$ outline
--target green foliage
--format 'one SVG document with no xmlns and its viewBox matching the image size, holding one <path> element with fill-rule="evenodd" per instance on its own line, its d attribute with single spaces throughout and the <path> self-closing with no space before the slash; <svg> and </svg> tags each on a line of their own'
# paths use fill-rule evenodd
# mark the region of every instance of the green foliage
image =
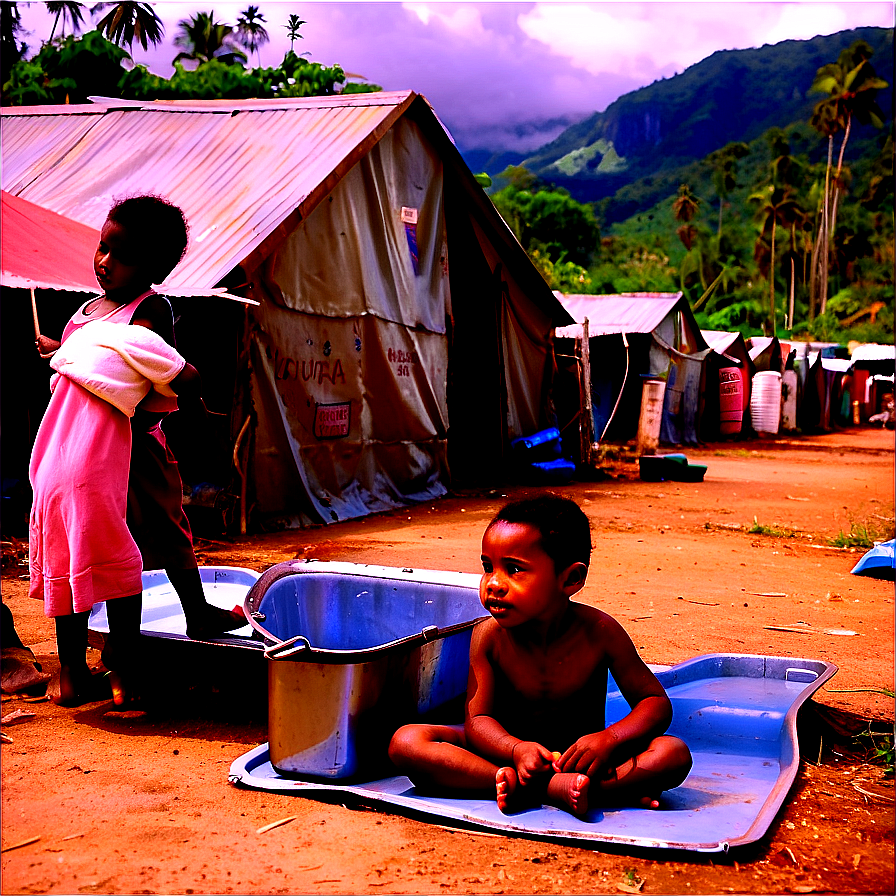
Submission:
<svg viewBox="0 0 896 896">
<path fill-rule="evenodd" d="M 896 763 L 896 749 L 894 749 L 894 731 L 884 733 L 876 732 L 869 726 L 867 730 L 856 736 L 857 741 L 864 749 L 870 762 L 884 766 L 888 777 L 893 777 Z M 885 695 L 893 697 L 893 692 L 887 691 Z"/>
<path fill-rule="evenodd" d="M 798 536 L 800 533 L 794 530 L 784 527 L 759 523 L 755 515 L 753 522 L 749 529 L 747 530 L 749 534 L 757 534 L 769 537 L 782 538 L 788 538 Z"/>
<path fill-rule="evenodd" d="M 850 530 L 847 534 L 841 529 L 836 536 L 828 540 L 829 544 L 835 547 L 846 548 L 860 548 L 864 550 L 872 549 L 876 541 L 881 541 L 884 534 L 880 528 L 873 523 L 853 521 Z"/>
<path fill-rule="evenodd" d="M 79 38 L 69 36 L 44 45 L 32 60 L 22 60 L 12 67 L 9 80 L 3 85 L 3 103 L 12 105 L 84 103 L 89 95 L 109 95 L 109 88 L 113 87 L 113 95 L 118 95 L 114 88 L 123 71 L 121 63 L 128 55 L 125 51 L 105 39 L 96 31 L 92 31 Z"/>
<path fill-rule="evenodd" d="M 826 311 L 806 326 L 807 333 L 813 340 L 846 343 L 853 341 L 888 344 L 893 342 L 894 334 L 893 289 L 892 284 L 870 287 L 848 287 L 838 292 L 828 301 Z M 871 315 L 872 307 L 878 304 L 883 305 Z M 862 319 L 856 320 L 861 315 Z"/>
<path fill-rule="evenodd" d="M 361 83 L 357 82 L 347 82 L 340 92 L 340 95 L 346 95 L 368 93 L 383 91 L 381 85 L 368 82 Z"/>
<path fill-rule="evenodd" d="M 174 41 L 175 45 L 184 49 L 174 59 L 175 63 L 184 60 L 206 62 L 216 58 L 227 64 L 238 65 L 245 63 L 247 56 L 239 49 L 237 40 L 234 36 L 234 28 L 228 24 L 213 20 L 214 13 L 199 12 L 194 14 L 188 19 L 181 20 L 178 24 L 179 32 Z"/>
<path fill-rule="evenodd" d="M 539 249 L 529 251 L 529 256 L 551 289 L 570 294 L 593 294 L 592 282 L 588 272 L 581 266 L 569 261 L 552 262 L 550 258 Z"/>
<path fill-rule="evenodd" d="M 592 209 L 573 200 L 565 190 L 556 190 L 537 183 L 526 169 L 507 169 L 501 176 L 509 183 L 492 195 L 493 202 L 525 248 L 531 253 L 537 250 L 543 259 L 547 259 L 553 264 L 565 261 L 581 266 L 587 265 L 596 251 L 599 234 L 597 223 Z"/>
<path fill-rule="evenodd" d="M 79 38 L 69 37 L 45 44 L 31 61 L 21 60 L 12 66 L 9 78 L 3 86 L 3 103 L 10 105 L 84 103 L 91 94 L 139 100 L 164 99 L 235 99 L 318 96 L 336 94 L 346 75 L 340 66 L 324 66 L 288 51 L 278 67 L 246 70 L 240 65 L 228 64 L 226 56 L 214 56 L 189 71 L 179 61 L 171 78 L 163 78 L 138 65 L 127 71 L 122 64 L 129 56 L 125 50 L 93 31 Z M 372 84 L 347 84 L 344 92 L 352 93 L 379 91 L 380 86 Z"/>
<path fill-rule="evenodd" d="M 641 241 L 624 237 L 613 237 L 602 240 L 600 263 L 588 269 L 595 294 L 609 294 L 633 292 L 675 292 L 679 287 L 667 253 L 656 242 Z"/>
<path fill-rule="evenodd" d="M 861 28 L 801 41 L 788 41 L 755 49 L 718 52 L 678 74 L 621 97 L 606 109 L 567 129 L 555 140 L 531 154 L 525 163 L 535 174 L 569 190 L 572 197 L 582 202 L 606 201 L 600 221 L 606 227 L 652 207 L 673 193 L 680 183 L 689 183 L 698 195 L 711 203 L 716 228 L 719 208 L 713 163 L 706 166 L 705 187 L 694 182 L 694 163 L 733 144 L 750 145 L 772 127 L 787 128 L 792 122 L 808 122 L 818 97 L 807 92 L 821 63 L 835 58 L 857 40 L 864 40 L 873 49 L 875 65 L 880 73 L 893 70 L 893 29 Z M 740 184 L 747 173 L 742 161 L 725 169 L 721 159 L 717 175 Z M 854 126 L 850 141 L 865 144 L 875 139 L 870 129 Z M 808 149 L 811 163 L 823 160 L 827 149 L 816 140 Z M 624 166 L 604 164 L 611 144 L 614 154 L 624 158 Z M 878 96 L 880 108 L 892 108 L 891 87 Z"/>
</svg>

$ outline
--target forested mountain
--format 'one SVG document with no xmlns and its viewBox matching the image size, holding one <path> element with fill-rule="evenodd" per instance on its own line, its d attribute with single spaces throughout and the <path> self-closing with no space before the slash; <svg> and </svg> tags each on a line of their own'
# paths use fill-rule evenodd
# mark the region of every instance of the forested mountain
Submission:
<svg viewBox="0 0 896 896">
<path fill-rule="evenodd" d="M 873 50 L 872 65 L 891 84 L 877 99 L 888 118 L 892 115 L 893 30 L 881 28 L 861 28 L 803 41 L 790 40 L 756 49 L 717 52 L 678 75 L 620 97 L 605 110 L 565 130 L 557 139 L 523 160 L 503 154 L 495 156 L 483 166 L 494 176 L 509 163 L 520 164 L 544 180 L 565 188 L 582 203 L 604 199 L 601 216 L 607 225 L 650 207 L 673 191 L 684 178 L 680 170 L 733 141 L 749 143 L 770 128 L 808 122 L 819 96 L 808 92 L 817 71 L 858 40 L 865 40 Z M 856 126 L 853 138 L 854 153 L 861 154 L 858 143 L 873 140 L 879 133 L 872 128 Z M 619 189 L 643 180 L 638 189 L 627 191 L 625 201 L 616 202 L 611 198 Z M 826 142 L 818 137 L 817 158 L 826 153 Z"/>
</svg>

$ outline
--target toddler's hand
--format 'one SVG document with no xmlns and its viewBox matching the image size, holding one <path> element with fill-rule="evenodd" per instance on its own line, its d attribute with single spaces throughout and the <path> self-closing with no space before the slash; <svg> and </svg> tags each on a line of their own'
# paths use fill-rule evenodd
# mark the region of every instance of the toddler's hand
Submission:
<svg viewBox="0 0 896 896">
<path fill-rule="evenodd" d="M 42 358 L 48 358 L 59 349 L 61 343 L 44 335 L 39 335 L 35 342 L 36 349 Z"/>
<path fill-rule="evenodd" d="M 514 765 L 521 785 L 527 784 L 534 775 L 545 773 L 552 767 L 553 753 L 543 746 L 535 742 L 522 741 L 513 747 L 512 756 Z"/>
<path fill-rule="evenodd" d="M 618 741 L 612 734 L 605 731 L 583 736 L 565 751 L 559 759 L 552 764 L 557 772 L 575 772 L 585 774 L 589 777 L 601 780 L 611 777 L 615 770 L 611 758 Z"/>
</svg>

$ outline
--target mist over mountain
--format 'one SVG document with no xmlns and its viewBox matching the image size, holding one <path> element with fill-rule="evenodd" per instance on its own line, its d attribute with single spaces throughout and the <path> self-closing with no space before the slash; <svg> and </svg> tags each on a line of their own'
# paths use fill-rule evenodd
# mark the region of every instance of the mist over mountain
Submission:
<svg viewBox="0 0 896 896">
<path fill-rule="evenodd" d="M 591 202 L 611 197 L 624 187 L 643 180 L 637 202 L 605 203 L 606 221 L 619 220 L 657 202 L 678 187 L 679 171 L 733 141 L 749 143 L 774 126 L 783 128 L 794 123 L 807 124 L 820 95 L 808 92 L 819 67 L 836 61 L 840 53 L 858 40 L 864 40 L 875 50 L 870 63 L 891 86 L 878 94 L 878 102 L 888 119 L 893 118 L 893 29 L 869 27 L 849 30 L 804 41 L 790 40 L 756 49 L 717 52 L 679 74 L 622 96 L 607 108 L 566 129 L 560 136 L 532 154 L 465 152 L 470 168 L 496 175 L 509 164 L 521 164 L 545 180 L 567 189 L 578 201 Z M 866 142 L 880 133 L 873 128 L 855 125 L 851 142 Z M 818 136 L 818 156 L 826 153 L 826 142 Z"/>
</svg>

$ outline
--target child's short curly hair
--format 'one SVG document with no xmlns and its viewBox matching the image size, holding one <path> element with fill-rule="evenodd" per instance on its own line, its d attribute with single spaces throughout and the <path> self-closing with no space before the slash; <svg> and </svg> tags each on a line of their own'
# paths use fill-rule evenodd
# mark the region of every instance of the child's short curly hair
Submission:
<svg viewBox="0 0 896 896">
<path fill-rule="evenodd" d="M 590 522 L 579 506 L 573 500 L 550 493 L 532 498 L 527 498 L 512 502 L 504 506 L 489 524 L 489 528 L 499 522 L 531 525 L 539 531 L 542 548 L 554 562 L 555 569 L 558 573 L 577 561 L 589 566 L 592 547 Z"/>
<path fill-rule="evenodd" d="M 127 229 L 140 253 L 140 264 L 149 274 L 152 283 L 158 284 L 163 282 L 184 256 L 189 240 L 189 226 L 181 209 L 161 196 L 147 194 L 127 197 L 116 201 L 108 213 L 107 218 Z"/>
</svg>

